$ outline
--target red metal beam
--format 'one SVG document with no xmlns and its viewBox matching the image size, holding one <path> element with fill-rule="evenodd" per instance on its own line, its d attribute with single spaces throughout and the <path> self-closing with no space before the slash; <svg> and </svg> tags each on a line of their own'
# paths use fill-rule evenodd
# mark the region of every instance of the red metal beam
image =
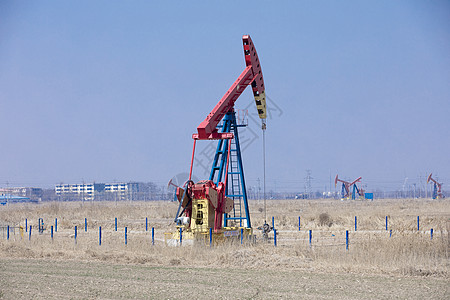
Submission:
<svg viewBox="0 0 450 300">
<path fill-rule="evenodd" d="M 363 178 L 361 177 L 358 178 L 351 183 L 350 182 L 350 186 L 351 186 L 357 182 L 358 182 Z"/>
<path fill-rule="evenodd" d="M 197 140 L 220 139 L 228 139 L 233 138 L 233 133 L 219 133 L 217 129 L 218 124 L 222 120 L 226 113 L 232 110 L 236 101 L 249 84 L 253 85 L 252 86 L 253 93 L 259 116 L 262 120 L 266 118 L 265 87 L 260 62 L 255 47 L 249 35 L 244 35 L 243 38 L 244 55 L 246 64 L 246 68 L 244 70 L 209 114 L 206 118 L 197 128 L 197 133 L 192 135 L 193 139 Z"/>
<path fill-rule="evenodd" d="M 340 179 L 339 180 L 338 175 L 336 175 L 335 180 L 335 187 L 337 184 L 337 182 L 341 182 L 344 183 L 344 184 L 349 186 L 351 183 Z"/>
<path fill-rule="evenodd" d="M 437 184 L 438 184 L 436 180 L 435 181 L 432 177 L 431 178 L 432 174 L 431 172 L 427 179 L 427 183 L 429 183 L 429 181 L 431 181 Z"/>
<path fill-rule="evenodd" d="M 235 102 L 245 89 L 253 80 L 253 74 L 251 66 L 247 66 L 238 78 L 232 85 L 221 99 L 214 108 L 208 115 L 204 121 L 197 127 L 198 134 L 193 134 L 193 139 L 198 139 L 202 140 L 209 139 L 232 138 L 234 135 L 222 137 L 222 135 L 218 133 L 216 127 L 222 119 L 227 112 L 233 109 Z"/>
</svg>

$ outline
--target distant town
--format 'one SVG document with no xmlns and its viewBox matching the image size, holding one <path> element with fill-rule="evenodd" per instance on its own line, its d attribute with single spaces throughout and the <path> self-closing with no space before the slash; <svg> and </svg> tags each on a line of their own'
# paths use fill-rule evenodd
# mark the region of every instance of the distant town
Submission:
<svg viewBox="0 0 450 300">
<path fill-rule="evenodd" d="M 38 203 L 44 201 L 143 201 L 166 200 L 174 200 L 175 194 L 174 187 L 162 186 L 152 182 L 116 182 L 112 183 L 78 183 L 68 184 L 60 183 L 51 188 L 46 189 L 37 187 L 12 187 L 0 188 L 0 204 L 24 202 Z M 266 199 L 318 199 L 329 198 L 342 199 L 341 193 L 337 191 L 326 191 L 286 192 L 269 190 L 266 194 Z M 415 189 L 404 189 L 393 191 L 374 190 L 371 194 L 374 199 L 395 198 L 432 198 L 432 192 L 420 188 Z M 249 199 L 263 199 L 264 196 L 261 189 L 256 187 L 249 187 L 247 192 Z M 448 193 L 444 192 L 442 196 L 449 197 Z"/>
<path fill-rule="evenodd" d="M 34 187 L 14 187 L 0 188 L 0 203 L 5 204 L 8 202 L 30 202 L 53 201 L 137 201 L 160 200 L 169 200 L 167 190 L 151 182 L 147 183 L 137 182 L 129 182 L 127 183 L 101 183 L 59 184 L 55 185 L 54 189 L 45 189 Z"/>
</svg>

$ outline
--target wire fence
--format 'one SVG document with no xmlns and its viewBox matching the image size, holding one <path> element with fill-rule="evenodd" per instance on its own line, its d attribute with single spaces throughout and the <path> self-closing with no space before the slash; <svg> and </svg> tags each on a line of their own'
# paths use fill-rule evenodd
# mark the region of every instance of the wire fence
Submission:
<svg viewBox="0 0 450 300">
<path fill-rule="evenodd" d="M 36 220 L 25 219 L 23 224 L 4 224 L 0 225 L 1 236 L 3 240 L 14 241 L 39 239 L 41 241 L 55 242 L 72 240 L 74 244 L 84 243 L 101 246 L 107 244 L 114 246 L 121 244 L 126 245 L 136 243 L 153 245 L 158 244 L 173 245 L 167 243 L 167 230 L 157 222 L 151 225 L 148 219 L 135 219 L 93 220 L 84 219 L 70 221 L 71 225 L 67 225 L 67 219 L 64 225 L 58 225 L 57 217 L 45 225 L 43 217 Z M 309 229 L 302 225 L 300 216 L 299 219 L 298 230 L 277 229 L 274 216 L 272 220 L 273 229 L 268 238 L 262 238 L 257 231 L 253 231 L 253 238 L 249 239 L 247 235 L 245 240 L 273 242 L 273 246 L 285 246 L 306 245 L 311 248 L 324 247 L 344 247 L 348 250 L 350 245 L 355 246 L 364 242 L 368 239 L 389 239 L 398 234 L 419 236 L 430 240 L 434 238 L 448 236 L 449 232 L 444 228 L 436 229 L 425 226 L 421 227 L 419 215 L 417 217 L 417 224 L 400 230 L 390 229 L 388 223 L 388 217 L 383 229 L 376 230 L 372 229 L 358 229 L 357 224 L 358 220 L 356 216 L 353 224 L 348 224 L 348 229 Z M 179 230 L 179 240 L 175 245 L 182 245 L 183 230 Z M 243 234 L 237 231 L 235 236 L 243 245 Z M 213 234 L 211 229 L 208 237 L 211 242 Z M 175 227 L 173 232 L 176 237 Z"/>
</svg>

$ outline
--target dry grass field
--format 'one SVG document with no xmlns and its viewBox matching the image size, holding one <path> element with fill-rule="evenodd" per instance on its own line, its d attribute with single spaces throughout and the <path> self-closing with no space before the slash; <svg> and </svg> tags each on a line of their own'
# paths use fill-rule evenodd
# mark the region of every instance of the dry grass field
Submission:
<svg viewBox="0 0 450 300">
<path fill-rule="evenodd" d="M 176 203 L 155 201 L 149 202 L 104 202 L 100 203 L 80 202 L 30 204 L 14 204 L 0 207 L 0 225 L 24 226 L 26 218 L 33 228 L 30 240 L 27 231 L 22 238 L 19 229 L 11 233 L 8 241 L 4 229 L 0 236 L 0 299 L 41 299 L 56 298 L 79 299 L 116 299 L 123 298 L 178 299 L 184 297 L 199 299 L 332 299 L 361 299 L 366 298 L 389 299 L 450 299 L 450 200 L 393 199 L 392 200 L 358 201 L 314 200 L 267 201 L 267 222 L 274 216 L 277 233 L 277 248 L 272 241 L 264 242 L 257 231 L 257 243 L 241 245 L 239 242 L 210 247 L 204 245 L 169 247 L 164 244 L 164 232 L 174 231 L 173 218 L 177 208 Z M 250 201 L 250 208 L 253 228 L 264 223 L 263 201 Z M 58 230 L 51 241 L 50 228 L 53 223 L 58 217 Z M 43 218 L 46 229 L 41 235 L 37 230 L 39 218 Z M 102 246 L 98 244 L 98 227 L 102 226 Z M 151 242 L 151 227 L 155 227 L 155 246 Z M 345 230 L 349 231 L 349 250 L 345 244 Z M 128 229 L 128 245 L 124 243 L 124 227 Z M 384 229 L 386 215 L 392 235 Z M 114 230 L 114 217 L 118 217 L 118 232 Z M 88 230 L 84 230 L 84 218 L 88 219 Z M 78 229 L 76 243 L 74 236 L 75 225 Z M 417 216 L 420 216 L 420 227 L 417 231 Z M 311 247 L 309 243 L 309 230 L 312 230 Z M 353 225 L 357 215 L 357 232 Z M 431 228 L 434 232 L 433 239 L 429 238 Z M 297 226 L 301 216 L 301 231 Z M 144 226 L 148 217 L 148 232 Z"/>
</svg>

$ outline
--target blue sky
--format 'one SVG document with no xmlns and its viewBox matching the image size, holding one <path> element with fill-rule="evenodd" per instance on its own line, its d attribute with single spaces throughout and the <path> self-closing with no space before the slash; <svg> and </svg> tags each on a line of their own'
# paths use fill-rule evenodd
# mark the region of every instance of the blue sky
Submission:
<svg viewBox="0 0 450 300">
<path fill-rule="evenodd" d="M 192 142 L 191 135 L 245 67 L 240 37 L 250 33 L 260 56 L 271 112 L 266 135 L 268 189 L 302 191 L 307 168 L 312 171 L 313 189 L 330 188 L 330 175 L 350 179 L 362 176 L 368 190 L 377 188 L 400 189 L 408 176 L 408 182 L 422 184 L 427 173 L 433 172 L 450 189 L 450 140 L 447 135 L 450 130 L 450 1 L 245 1 L 210 2 L 164 1 L 1 1 L 0 6 L 0 126 L 2 133 L 0 152 L 0 185 L 26 185 L 50 187 L 57 183 L 128 181 L 153 181 L 163 185 L 174 175 L 189 170 Z M 250 91 L 246 91 L 236 103 L 236 109 L 249 107 L 250 125 L 242 135 L 249 143 L 243 154 L 247 184 L 254 187 L 262 176 L 262 148 L 261 133 L 253 119 L 257 115 Z M 205 170 L 196 165 L 193 170 L 198 178 L 208 178 Z M 199 142 L 199 160 L 208 147 L 208 142 Z"/>
</svg>

